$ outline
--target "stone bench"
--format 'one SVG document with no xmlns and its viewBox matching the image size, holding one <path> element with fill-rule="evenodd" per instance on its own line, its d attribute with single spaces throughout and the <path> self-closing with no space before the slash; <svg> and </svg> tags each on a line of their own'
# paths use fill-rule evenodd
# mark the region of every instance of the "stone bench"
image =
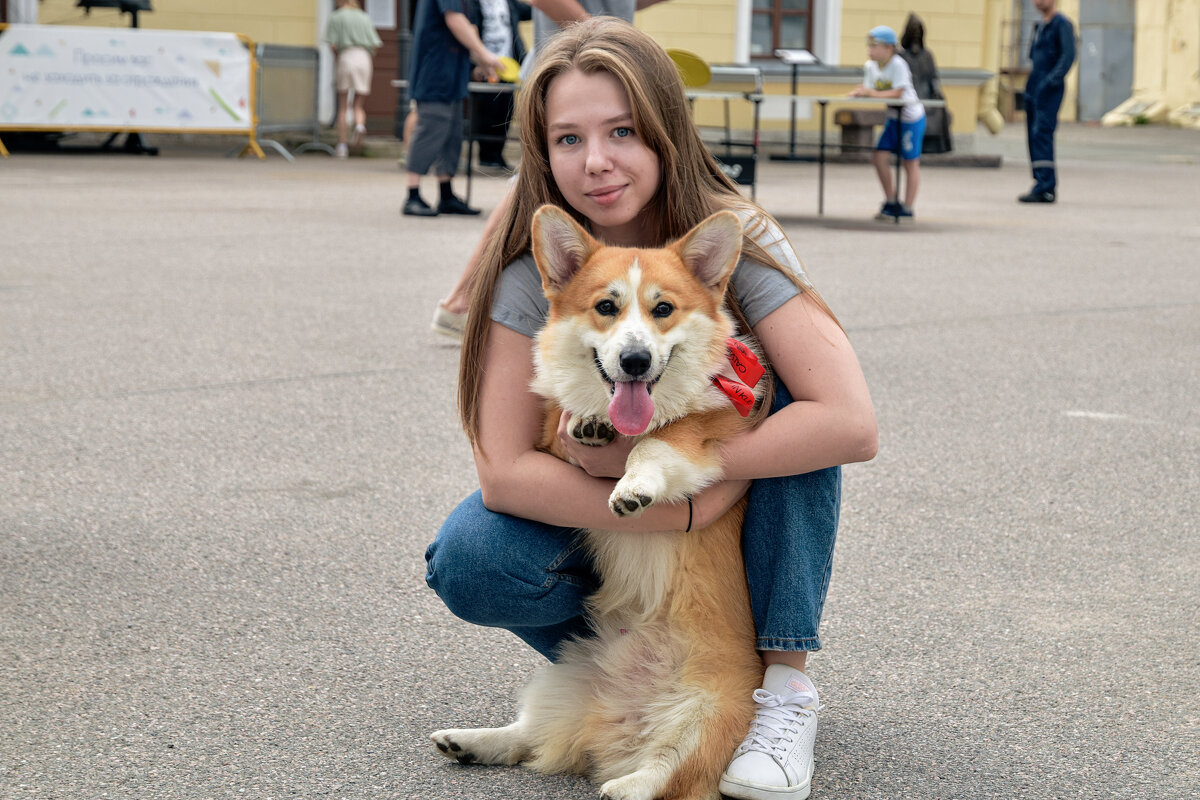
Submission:
<svg viewBox="0 0 1200 800">
<path fill-rule="evenodd" d="M 834 121 L 841 128 L 840 141 L 843 153 L 861 152 L 865 153 L 873 148 L 875 144 L 874 127 L 885 124 L 889 112 L 884 109 L 840 109 L 835 112 Z"/>
</svg>

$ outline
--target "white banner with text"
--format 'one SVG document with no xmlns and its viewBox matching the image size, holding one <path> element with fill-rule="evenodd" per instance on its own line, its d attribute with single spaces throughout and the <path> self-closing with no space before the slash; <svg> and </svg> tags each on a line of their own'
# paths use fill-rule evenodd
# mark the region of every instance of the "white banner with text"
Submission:
<svg viewBox="0 0 1200 800">
<path fill-rule="evenodd" d="M 0 129 L 73 129 L 217 132 L 250 132 L 252 124 L 252 47 L 234 33 L 219 33 L 13 24 L 0 32 Z"/>
</svg>

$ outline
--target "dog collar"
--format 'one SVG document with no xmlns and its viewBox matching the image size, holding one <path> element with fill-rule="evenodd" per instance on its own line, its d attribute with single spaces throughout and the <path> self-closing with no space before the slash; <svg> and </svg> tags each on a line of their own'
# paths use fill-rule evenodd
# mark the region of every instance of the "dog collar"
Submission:
<svg viewBox="0 0 1200 800">
<path fill-rule="evenodd" d="M 747 417 L 752 409 L 755 401 L 754 394 L 752 390 L 764 373 L 765 369 L 753 351 L 739 340 L 729 336 L 727 340 L 727 355 L 730 363 L 739 380 L 732 380 L 719 375 L 712 378 L 713 385 L 729 397 L 734 406 L 741 416 Z"/>
</svg>

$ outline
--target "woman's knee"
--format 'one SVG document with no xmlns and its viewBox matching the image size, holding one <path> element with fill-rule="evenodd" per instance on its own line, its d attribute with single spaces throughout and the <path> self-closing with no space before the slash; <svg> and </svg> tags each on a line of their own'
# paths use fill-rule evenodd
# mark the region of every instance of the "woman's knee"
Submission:
<svg viewBox="0 0 1200 800">
<path fill-rule="evenodd" d="M 474 624 L 497 627 L 532 626 L 556 623 L 581 613 L 582 600 L 594 587 L 588 567 L 573 532 L 486 510 L 478 491 L 452 511 L 426 552 L 427 582 L 454 615 Z"/>
<path fill-rule="evenodd" d="M 487 512 L 474 494 L 457 507 L 445 521 L 426 551 L 426 583 L 434 590 L 453 613 L 470 620 L 472 609 L 476 607 L 481 590 L 495 582 L 495 572 L 501 568 L 489 550 L 491 538 L 486 532 L 486 524 L 482 518 Z"/>
</svg>

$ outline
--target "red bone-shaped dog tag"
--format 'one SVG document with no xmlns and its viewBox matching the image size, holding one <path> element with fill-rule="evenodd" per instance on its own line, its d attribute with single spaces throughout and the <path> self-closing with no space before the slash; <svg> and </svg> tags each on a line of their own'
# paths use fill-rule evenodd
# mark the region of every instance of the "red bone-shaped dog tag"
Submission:
<svg viewBox="0 0 1200 800">
<path fill-rule="evenodd" d="M 755 387 L 765 371 L 754 352 L 742 342 L 730 336 L 727 340 L 730 363 L 742 382 L 751 387 Z"/>
<path fill-rule="evenodd" d="M 748 416 L 754 404 L 754 395 L 752 390 L 745 385 L 721 376 L 715 376 L 712 380 L 713 384 L 730 398 L 738 412 L 744 417 Z"/>
</svg>

